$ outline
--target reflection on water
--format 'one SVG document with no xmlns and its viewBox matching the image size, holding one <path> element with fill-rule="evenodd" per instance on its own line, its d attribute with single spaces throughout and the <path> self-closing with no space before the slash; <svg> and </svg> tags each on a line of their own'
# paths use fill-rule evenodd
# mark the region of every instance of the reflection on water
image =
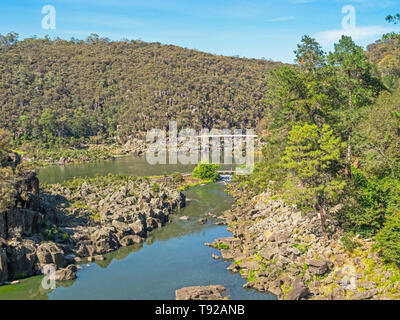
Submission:
<svg viewBox="0 0 400 320">
<path fill-rule="evenodd" d="M 25 279 L 21 284 L 10 286 L 0 287 L 0 299 L 174 299 L 175 290 L 185 286 L 219 284 L 225 285 L 229 291 L 231 299 L 274 299 L 274 296 L 241 288 L 245 282 L 238 274 L 232 274 L 225 269 L 231 263 L 212 259 L 211 254 L 219 252 L 211 248 L 204 246 L 204 242 L 211 242 L 217 238 L 230 235 L 224 226 L 216 226 L 214 220 L 209 220 L 204 226 L 196 221 L 210 211 L 218 215 L 231 206 L 233 199 L 223 191 L 225 186 L 221 183 L 200 186 L 187 191 L 187 197 L 193 200 L 185 207 L 174 214 L 173 222 L 154 232 L 147 242 L 140 246 L 127 247 L 106 255 L 104 261 L 82 265 L 83 269 L 78 271 L 78 279 L 71 282 L 61 283 L 54 291 L 46 291 L 41 288 L 41 276 Z M 190 216 L 189 221 L 182 221 L 178 219 L 183 215 Z"/>
<path fill-rule="evenodd" d="M 191 173 L 195 167 L 195 165 L 171 164 L 162 164 L 150 165 L 147 161 L 145 157 L 131 156 L 124 156 L 108 161 L 102 161 L 95 163 L 91 163 L 75 164 L 63 166 L 52 166 L 39 169 L 39 178 L 41 182 L 55 183 L 75 177 L 91 177 L 95 175 L 106 175 L 109 173 L 116 174 L 131 175 L 146 176 L 161 175 L 165 173 L 170 174 L 174 172 Z M 235 165 L 221 165 L 221 169 L 225 169 L 227 170 L 235 167 Z"/>
<path fill-rule="evenodd" d="M 222 284 L 228 289 L 231 299 L 276 299 L 271 295 L 242 288 L 245 282 L 239 274 L 232 274 L 226 270 L 230 263 L 212 259 L 211 254 L 220 252 L 205 246 L 204 242 L 213 242 L 216 238 L 231 236 L 224 226 L 217 226 L 212 218 L 205 224 L 200 224 L 197 220 L 210 212 L 218 215 L 230 208 L 233 203 L 233 198 L 225 192 L 223 182 L 195 187 L 185 192 L 190 201 L 186 207 L 175 212 L 171 217 L 171 222 L 159 230 L 155 230 L 143 245 L 122 248 L 105 256 L 106 260 L 88 264 L 83 263 L 75 281 L 57 282 L 57 288 L 51 291 L 41 288 L 42 275 L 21 280 L 20 284 L 0 287 L 0 299 L 174 299 L 175 290 L 187 286 L 199 285 Z M 109 162 L 45 168 L 40 171 L 40 181 L 57 182 L 77 176 L 92 176 L 96 174 L 106 174 L 110 172 L 117 174 L 158 175 L 164 172 L 191 172 L 191 166 L 149 165 L 144 158 L 125 157 Z M 189 221 L 182 221 L 178 218 L 184 215 L 190 217 Z"/>
</svg>

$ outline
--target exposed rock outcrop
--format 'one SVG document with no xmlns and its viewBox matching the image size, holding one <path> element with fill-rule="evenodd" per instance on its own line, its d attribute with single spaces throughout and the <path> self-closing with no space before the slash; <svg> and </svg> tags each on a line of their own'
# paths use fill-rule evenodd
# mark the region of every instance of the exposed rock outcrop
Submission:
<svg viewBox="0 0 400 320">
<path fill-rule="evenodd" d="M 186 287 L 175 291 L 176 300 L 221 300 L 225 299 L 223 294 L 227 291 L 225 287 L 221 285 L 212 285 L 210 286 L 200 286 Z"/>
<path fill-rule="evenodd" d="M 56 269 L 56 280 L 70 280 L 76 278 L 76 268 L 72 267 L 78 257 L 90 257 L 95 260 L 103 254 L 116 250 L 122 246 L 128 246 L 142 243 L 150 232 L 166 223 L 174 209 L 185 206 L 185 196 L 176 190 L 176 186 L 168 184 L 169 180 L 161 181 L 159 187 L 155 188 L 154 183 L 147 179 L 114 177 L 82 182 L 77 186 L 66 187 L 59 185 L 53 185 L 40 193 L 38 179 L 33 172 L 15 181 L 15 206 L 0 213 L 0 283 L 41 273 L 45 265 L 53 265 Z"/>
<path fill-rule="evenodd" d="M 228 230 L 232 232 L 234 237 L 217 239 L 211 246 L 221 251 L 222 259 L 234 261 L 228 268 L 231 272 L 239 272 L 243 278 L 247 279 L 246 288 L 253 288 L 259 291 L 272 293 L 281 299 L 400 299 L 400 273 L 398 269 L 383 264 L 377 252 L 372 249 L 373 242 L 357 240 L 360 247 L 352 252 L 346 251 L 341 241 L 343 233 L 338 223 L 331 217 L 327 222 L 329 239 L 323 237 L 320 221 L 317 213 L 304 214 L 295 208 L 287 205 L 268 192 L 255 196 L 249 196 L 249 192 L 242 190 L 233 182 L 229 188 L 238 200 L 239 205 L 234 205 L 231 210 L 226 211 L 221 218 L 225 224 L 229 224 Z"/>
</svg>

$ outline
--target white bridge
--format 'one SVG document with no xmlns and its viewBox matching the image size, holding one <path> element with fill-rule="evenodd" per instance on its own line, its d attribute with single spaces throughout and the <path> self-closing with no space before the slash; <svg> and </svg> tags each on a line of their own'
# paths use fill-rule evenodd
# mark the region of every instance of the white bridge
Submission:
<svg viewBox="0 0 400 320">
<path fill-rule="evenodd" d="M 199 138 L 213 138 L 218 137 L 216 138 L 225 137 L 250 137 L 257 138 L 257 135 L 202 135 L 198 136 L 195 137 Z"/>
</svg>

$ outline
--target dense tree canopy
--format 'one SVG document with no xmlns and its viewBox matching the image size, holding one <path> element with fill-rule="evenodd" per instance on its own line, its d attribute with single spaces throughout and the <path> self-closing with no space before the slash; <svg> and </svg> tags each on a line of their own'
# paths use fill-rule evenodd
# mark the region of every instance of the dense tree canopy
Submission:
<svg viewBox="0 0 400 320">
<path fill-rule="evenodd" d="M 265 139 L 268 143 L 263 150 L 265 160 L 257 165 L 252 175 L 244 179 L 249 187 L 258 193 L 270 187 L 303 210 L 318 212 L 323 226 L 328 215 L 334 213 L 345 229 L 369 237 L 379 233 L 387 218 L 397 213 L 400 203 L 400 158 L 399 154 L 400 134 L 400 117 L 399 90 L 387 85 L 386 75 L 394 76 L 392 83 L 398 82 L 399 74 L 395 71 L 400 51 L 391 40 L 386 40 L 368 47 L 367 53 L 349 37 L 344 36 L 336 43 L 332 52 L 325 54 L 313 37 L 304 36 L 296 49 L 296 66 L 280 66 L 273 69 L 269 78 L 269 88 L 265 99 L 271 102 L 271 107 L 266 110 Z M 381 49 L 390 46 L 390 55 L 382 54 Z"/>
<path fill-rule="evenodd" d="M 117 134 L 123 137 L 155 128 L 165 128 L 170 120 L 177 120 L 180 127 L 211 128 L 256 127 L 265 107 L 262 99 L 267 88 L 266 81 L 269 71 L 275 64 L 264 60 L 247 59 L 219 56 L 173 46 L 139 41 L 126 41 L 112 42 L 93 34 L 85 41 L 42 38 L 29 38 L 17 42 L 17 34 L 12 33 L 0 37 L 0 96 L 1 110 L 0 127 L 8 129 L 18 139 L 40 139 L 45 141 L 52 137 L 83 137 L 99 135 L 111 136 Z"/>
</svg>

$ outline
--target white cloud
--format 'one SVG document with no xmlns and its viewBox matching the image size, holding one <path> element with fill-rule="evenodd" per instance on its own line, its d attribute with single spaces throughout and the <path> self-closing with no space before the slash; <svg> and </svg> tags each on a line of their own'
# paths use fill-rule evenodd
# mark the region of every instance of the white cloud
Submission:
<svg viewBox="0 0 400 320">
<path fill-rule="evenodd" d="M 358 27 L 354 29 L 350 29 L 346 30 L 344 29 L 330 30 L 319 32 L 315 34 L 315 38 L 319 41 L 321 45 L 330 45 L 333 43 L 338 41 L 343 35 L 350 36 L 356 41 L 363 40 L 371 38 L 377 38 L 383 35 L 383 34 L 395 31 L 393 28 L 384 27 L 380 26 L 366 26 L 364 27 Z"/>
<path fill-rule="evenodd" d="M 293 16 L 283 16 L 285 17 L 280 17 L 268 20 L 270 22 L 278 22 L 292 20 L 296 18 Z"/>
</svg>

